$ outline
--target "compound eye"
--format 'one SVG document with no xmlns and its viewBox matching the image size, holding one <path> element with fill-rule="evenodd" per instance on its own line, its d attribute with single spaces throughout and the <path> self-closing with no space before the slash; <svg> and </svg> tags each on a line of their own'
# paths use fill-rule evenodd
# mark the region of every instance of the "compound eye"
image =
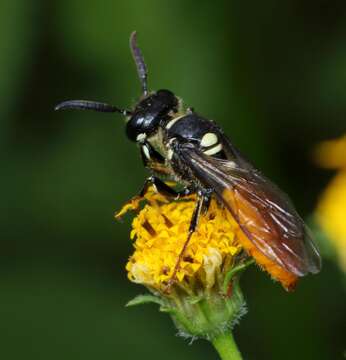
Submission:
<svg viewBox="0 0 346 360">
<path fill-rule="evenodd" d="M 132 141 L 137 142 L 135 141 L 140 141 L 142 136 L 144 135 L 140 125 L 138 122 L 138 119 L 133 118 L 129 120 L 126 125 L 126 134 L 128 138 Z M 140 137 L 139 138 L 139 139 L 136 138 Z"/>
</svg>

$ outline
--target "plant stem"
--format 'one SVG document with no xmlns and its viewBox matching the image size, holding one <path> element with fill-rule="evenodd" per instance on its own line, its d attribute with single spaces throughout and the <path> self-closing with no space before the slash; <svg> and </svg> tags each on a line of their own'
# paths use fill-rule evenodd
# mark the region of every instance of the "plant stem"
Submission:
<svg viewBox="0 0 346 360">
<path fill-rule="evenodd" d="M 230 331 L 227 333 L 221 334 L 216 337 L 212 340 L 212 343 L 219 354 L 221 359 L 224 360 L 242 360 L 242 357 L 234 340 L 232 333 Z"/>
</svg>

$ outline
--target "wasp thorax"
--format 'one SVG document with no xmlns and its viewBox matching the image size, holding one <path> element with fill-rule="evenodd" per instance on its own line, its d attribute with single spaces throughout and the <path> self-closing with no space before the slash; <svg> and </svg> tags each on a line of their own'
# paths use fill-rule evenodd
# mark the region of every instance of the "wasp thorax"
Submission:
<svg viewBox="0 0 346 360">
<path fill-rule="evenodd" d="M 129 121 L 127 122 L 126 131 L 128 138 L 133 141 L 141 141 L 146 137 L 156 132 L 159 126 L 170 118 L 169 112 L 177 112 L 178 100 L 172 92 L 168 90 L 160 90 L 149 95 L 137 104 Z"/>
</svg>

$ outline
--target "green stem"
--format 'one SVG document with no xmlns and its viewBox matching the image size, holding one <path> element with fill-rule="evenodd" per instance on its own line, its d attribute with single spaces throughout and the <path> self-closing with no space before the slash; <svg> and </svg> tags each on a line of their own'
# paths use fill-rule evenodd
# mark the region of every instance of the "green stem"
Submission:
<svg viewBox="0 0 346 360">
<path fill-rule="evenodd" d="M 224 360 L 242 360 L 242 357 L 234 340 L 233 336 L 231 332 L 227 332 L 229 333 L 224 333 L 217 336 L 212 340 L 212 343 L 219 354 L 221 359 Z"/>
</svg>

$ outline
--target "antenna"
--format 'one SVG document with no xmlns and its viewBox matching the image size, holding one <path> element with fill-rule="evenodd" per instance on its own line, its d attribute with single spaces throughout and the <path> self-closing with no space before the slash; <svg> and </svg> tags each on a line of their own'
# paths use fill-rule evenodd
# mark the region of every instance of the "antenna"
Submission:
<svg viewBox="0 0 346 360">
<path fill-rule="evenodd" d="M 59 110 L 71 109 L 86 110 L 90 110 L 100 112 L 107 112 L 112 113 L 116 112 L 120 113 L 125 116 L 131 115 L 131 111 L 117 108 L 118 107 L 114 106 L 104 103 L 84 100 L 68 100 L 70 101 L 65 101 L 55 106 L 54 110 L 58 111 Z"/>
<path fill-rule="evenodd" d="M 130 47 L 136 66 L 139 78 L 141 83 L 143 94 L 146 95 L 148 94 L 147 79 L 147 68 L 142 54 L 137 44 L 137 35 L 136 31 L 135 31 L 131 33 L 130 38 Z"/>
</svg>

